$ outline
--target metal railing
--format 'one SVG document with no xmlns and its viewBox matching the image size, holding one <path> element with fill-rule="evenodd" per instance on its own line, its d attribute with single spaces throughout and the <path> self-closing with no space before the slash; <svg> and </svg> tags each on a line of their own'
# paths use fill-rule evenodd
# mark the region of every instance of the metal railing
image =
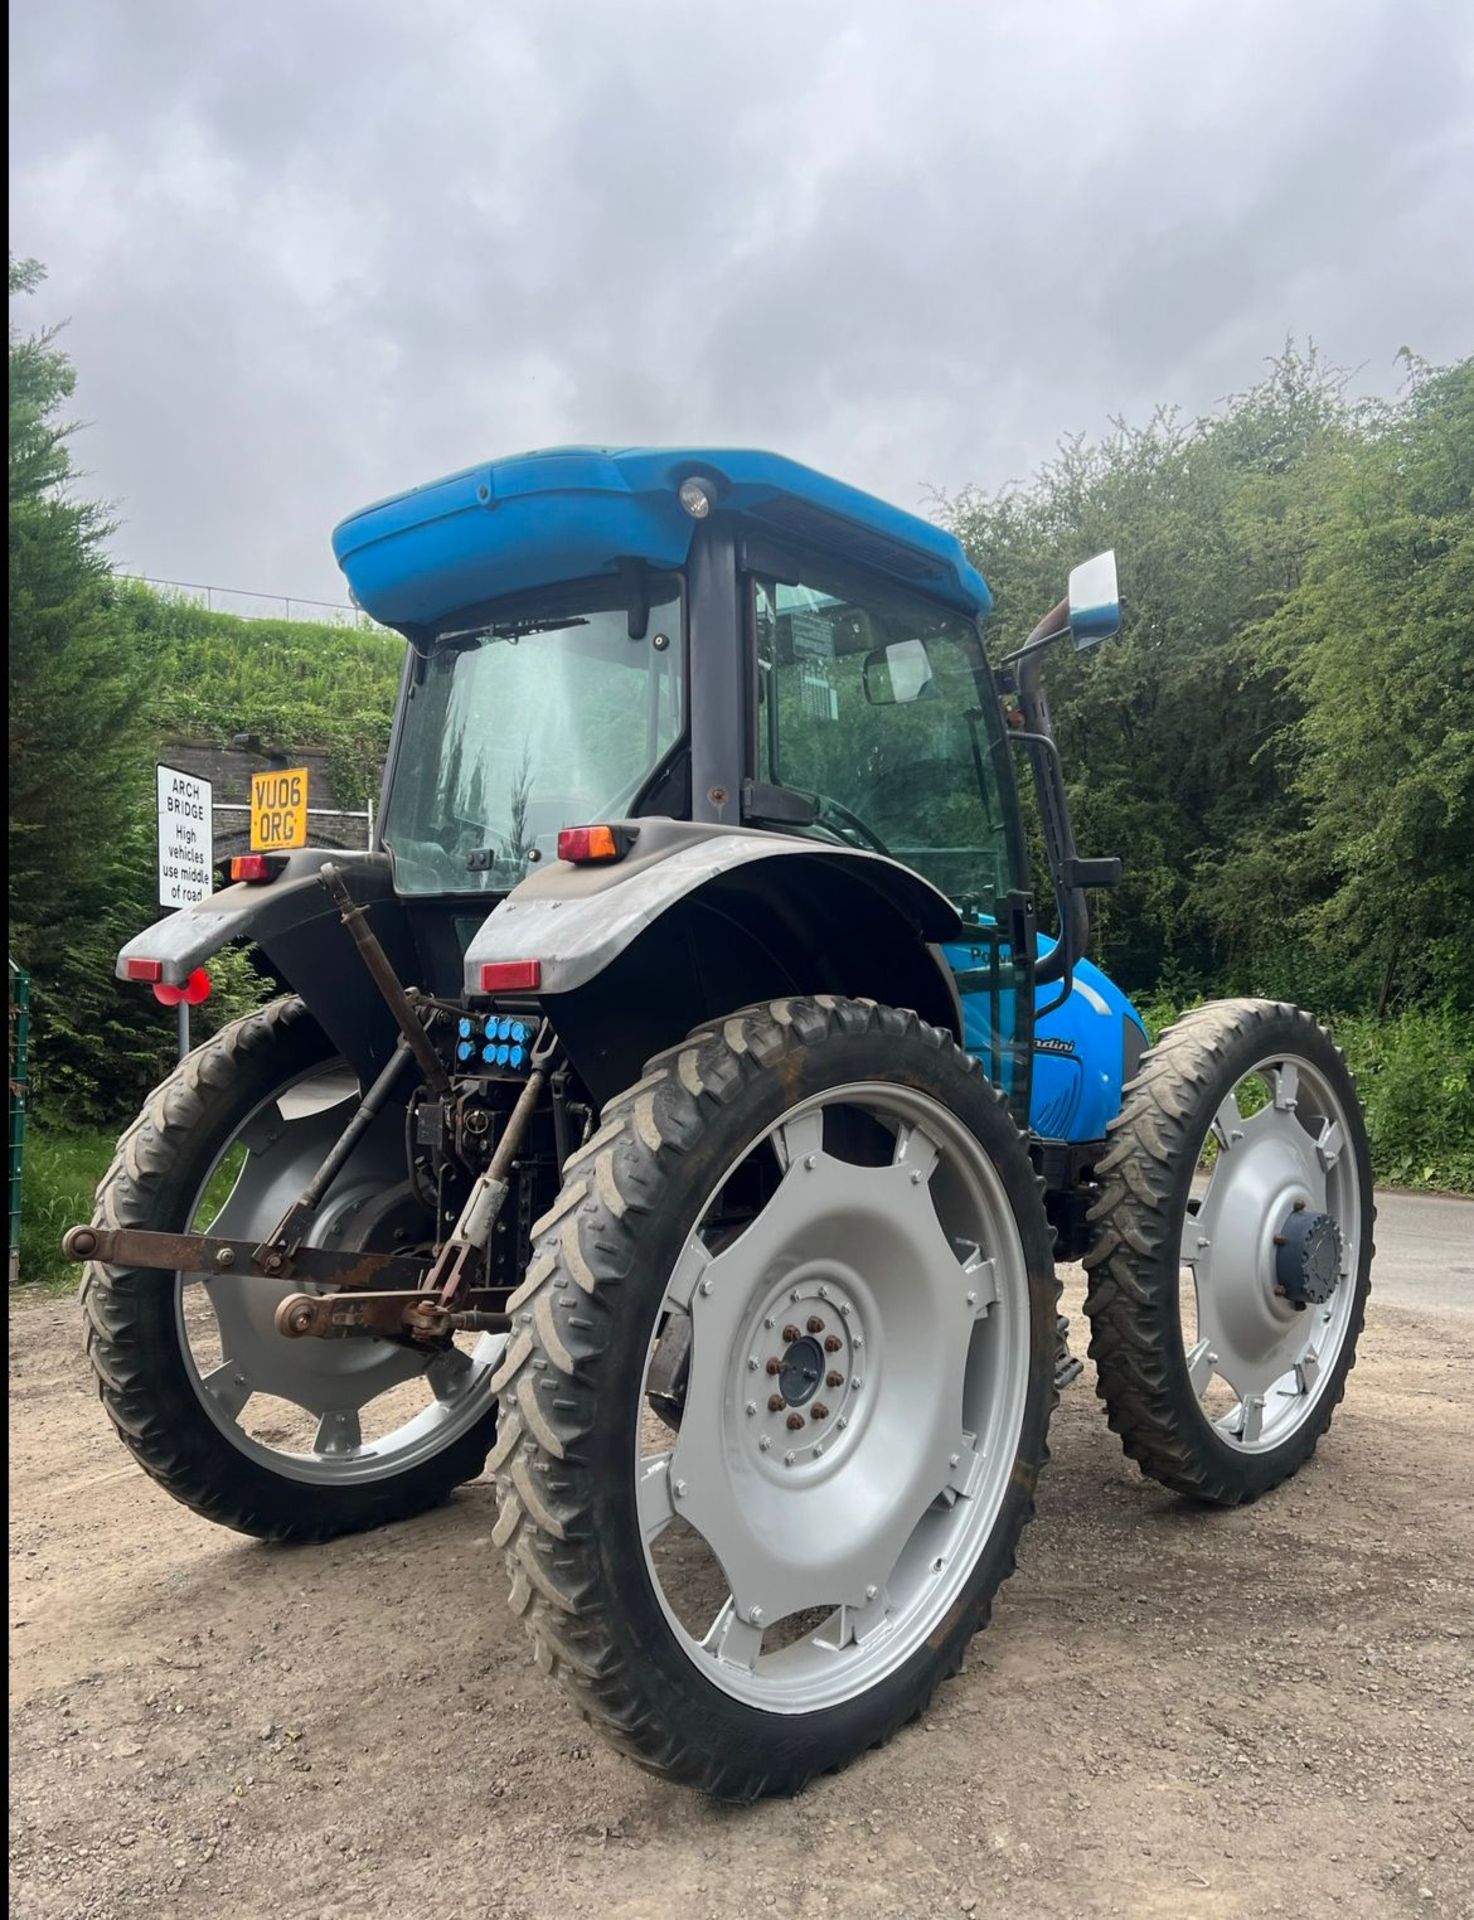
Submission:
<svg viewBox="0 0 1474 1920">
<path fill-rule="evenodd" d="M 307 819 L 321 818 L 362 820 L 366 822 L 366 848 L 372 850 L 374 839 L 375 813 L 372 805 L 364 809 L 354 809 L 330 807 L 306 808 Z M 229 813 L 251 815 L 252 809 L 248 803 L 212 802 L 212 814 Z"/>
<path fill-rule="evenodd" d="M 330 602 L 300 595 L 279 595 L 118 571 L 115 577 L 192 596 L 208 610 L 235 613 L 244 618 L 280 618 L 371 629 L 378 625 L 366 614 L 349 604 Z"/>
</svg>

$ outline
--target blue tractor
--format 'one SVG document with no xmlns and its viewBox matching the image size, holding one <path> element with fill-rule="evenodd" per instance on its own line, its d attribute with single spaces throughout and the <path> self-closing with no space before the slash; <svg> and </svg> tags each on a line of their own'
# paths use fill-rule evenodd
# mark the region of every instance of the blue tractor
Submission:
<svg viewBox="0 0 1474 1920">
<path fill-rule="evenodd" d="M 148 1101 L 68 1250 L 85 1263 L 86 1334 L 105 1408 L 146 1472 L 202 1515 L 269 1540 L 315 1541 L 419 1512 L 490 1467 L 498 1501 L 494 1540 L 539 1659 L 604 1733 L 646 1766 L 730 1799 L 793 1790 L 915 1718 L 987 1618 L 1032 1507 L 1052 1405 L 1072 1373 L 1056 1266 L 1084 1258 L 1097 1387 L 1128 1454 L 1159 1482 L 1209 1504 L 1253 1500 L 1307 1460 L 1344 1390 L 1368 1294 L 1373 1204 L 1365 1131 L 1342 1055 L 1310 1016 L 1254 999 L 1200 1007 L 1149 1048 L 1138 1013 L 1086 957 L 1088 892 L 1116 881 L 1120 863 L 1078 854 L 1041 674 L 1053 646 L 1094 646 L 1119 626 L 1114 556 L 1086 561 L 1016 654 L 991 664 L 982 643 L 990 591 L 949 533 L 785 459 L 752 451 L 565 449 L 493 461 L 365 509 L 338 527 L 334 546 L 358 603 L 408 642 L 374 851 L 252 855 L 210 900 L 161 920 L 122 950 L 119 977 L 173 986 L 226 943 L 247 943 L 281 995 L 191 1053 Z M 1017 781 L 1032 777 L 1047 868 L 1031 874 Z"/>
</svg>

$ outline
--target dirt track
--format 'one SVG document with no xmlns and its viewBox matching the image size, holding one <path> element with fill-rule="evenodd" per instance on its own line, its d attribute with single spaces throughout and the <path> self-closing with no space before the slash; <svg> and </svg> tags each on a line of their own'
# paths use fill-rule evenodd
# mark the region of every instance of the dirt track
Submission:
<svg viewBox="0 0 1474 1920">
<path fill-rule="evenodd" d="M 1140 1480 L 1107 1430 L 1087 1377 L 1064 1396 L 1037 1519 L 994 1621 L 923 1725 L 791 1803 L 715 1809 L 607 1752 L 531 1666 L 491 1551 L 491 1489 L 479 1482 L 441 1512 L 382 1534 L 319 1549 L 271 1550 L 210 1528 L 157 1492 L 123 1455 L 90 1392 L 72 1301 L 15 1307 L 11 1324 L 11 1899 L 22 1920 L 213 1916 L 671 1920 L 948 1915 L 1474 1915 L 1474 1320 L 1379 1307 L 1375 1301 L 1349 1400 L 1311 1469 L 1255 1510 L 1206 1515 Z"/>
</svg>

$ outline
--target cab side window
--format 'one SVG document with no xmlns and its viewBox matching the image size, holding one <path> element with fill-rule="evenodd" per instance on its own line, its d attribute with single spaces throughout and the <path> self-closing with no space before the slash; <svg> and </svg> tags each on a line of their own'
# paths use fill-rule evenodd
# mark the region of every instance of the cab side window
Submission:
<svg viewBox="0 0 1474 1920">
<path fill-rule="evenodd" d="M 758 770 L 763 782 L 818 796 L 812 835 L 890 855 L 925 876 L 972 920 L 991 919 L 1015 881 L 997 768 L 999 722 L 975 627 L 964 618 L 912 595 L 851 594 L 819 580 L 796 582 L 754 576 L 752 586 L 758 653 Z"/>
</svg>

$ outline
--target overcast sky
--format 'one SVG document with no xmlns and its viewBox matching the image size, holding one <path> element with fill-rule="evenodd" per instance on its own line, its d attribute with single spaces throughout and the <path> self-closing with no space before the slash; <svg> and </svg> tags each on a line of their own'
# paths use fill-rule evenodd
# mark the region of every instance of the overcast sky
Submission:
<svg viewBox="0 0 1474 1920">
<path fill-rule="evenodd" d="M 499 453 L 566 442 L 769 445 L 916 507 L 929 489 L 1022 480 L 1063 435 L 1172 401 L 1193 412 L 1253 380 L 1288 333 L 1311 338 L 1373 391 L 1395 391 L 1403 344 L 1437 362 L 1474 351 L 1474 5 L 1468 0 L 788 0 L 78 0 L 11 0 L 11 246 L 50 270 L 23 323 L 69 317 L 89 489 L 118 504 L 117 563 L 158 576 L 343 600 L 327 539 L 336 520 L 370 499 Z"/>
</svg>

